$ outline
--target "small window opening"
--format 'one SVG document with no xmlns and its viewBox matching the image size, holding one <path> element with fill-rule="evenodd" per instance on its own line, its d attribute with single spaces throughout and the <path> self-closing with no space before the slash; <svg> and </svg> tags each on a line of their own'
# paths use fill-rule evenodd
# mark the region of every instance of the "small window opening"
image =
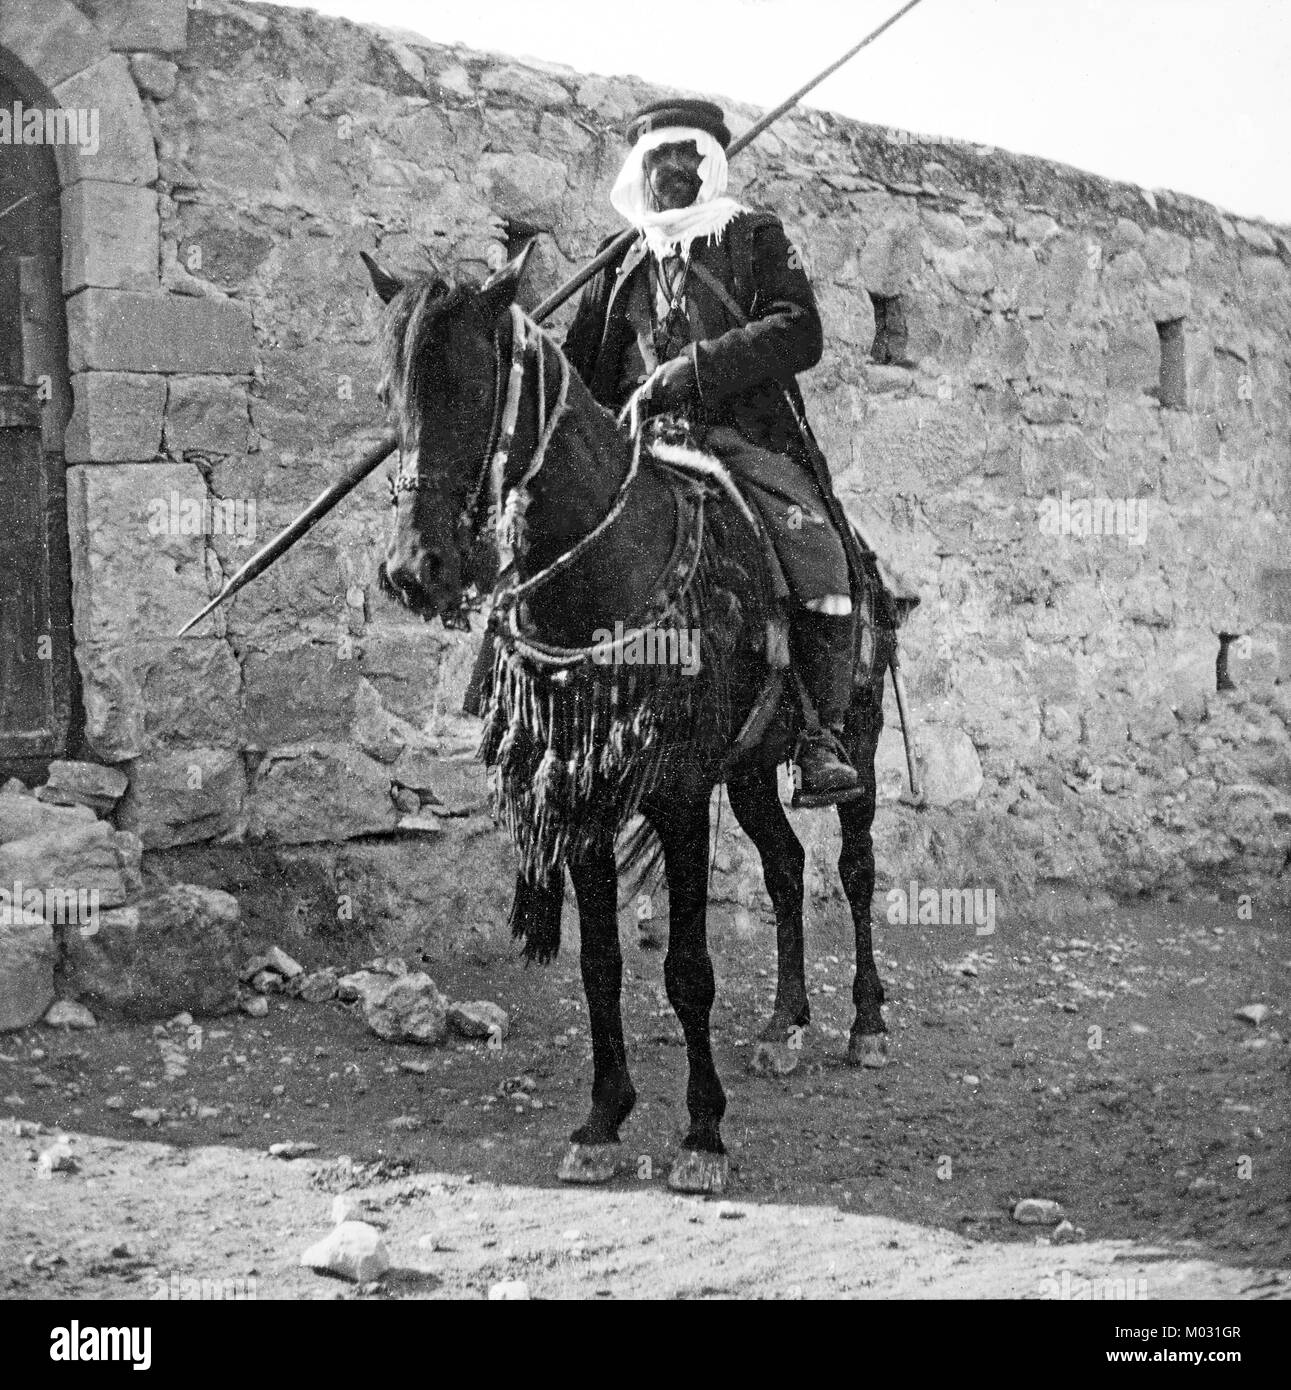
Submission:
<svg viewBox="0 0 1291 1390">
<path fill-rule="evenodd" d="M 1238 689 L 1229 672 L 1229 649 L 1233 642 L 1238 640 L 1240 635 L 1221 631 L 1219 635 L 1219 649 L 1216 661 L 1216 692 L 1223 692 Z"/>
<path fill-rule="evenodd" d="M 907 335 L 906 319 L 900 296 L 884 296 L 870 293 L 875 319 L 875 334 L 870 354 L 872 361 L 878 365 L 906 365 Z"/>
<path fill-rule="evenodd" d="M 1161 405 L 1168 409 L 1187 410 L 1187 380 L 1184 319 L 1178 318 L 1156 324 L 1160 342 L 1160 366 L 1159 397 Z"/>
</svg>

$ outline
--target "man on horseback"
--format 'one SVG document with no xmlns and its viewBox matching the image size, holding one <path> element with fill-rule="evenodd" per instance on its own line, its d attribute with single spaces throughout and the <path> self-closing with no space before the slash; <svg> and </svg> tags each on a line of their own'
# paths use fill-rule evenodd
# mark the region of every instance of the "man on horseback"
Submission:
<svg viewBox="0 0 1291 1390">
<path fill-rule="evenodd" d="M 830 513 L 842 514 L 819 482 L 795 375 L 814 366 L 822 356 L 822 328 L 811 284 L 777 216 L 749 210 L 725 193 L 730 135 L 720 107 L 708 101 L 669 99 L 645 107 L 628 122 L 629 153 L 611 193 L 612 205 L 641 235 L 591 281 L 582 296 L 563 349 L 600 404 L 618 411 L 637 392 L 642 415 L 664 414 L 687 422 L 697 443 L 724 463 L 763 520 L 792 601 L 790 643 L 794 664 L 809 699 L 808 726 L 796 755 L 800 779 L 795 804 L 818 806 L 849 799 L 861 789 L 840 740 L 852 687 L 852 610 L 847 555 Z"/>
</svg>

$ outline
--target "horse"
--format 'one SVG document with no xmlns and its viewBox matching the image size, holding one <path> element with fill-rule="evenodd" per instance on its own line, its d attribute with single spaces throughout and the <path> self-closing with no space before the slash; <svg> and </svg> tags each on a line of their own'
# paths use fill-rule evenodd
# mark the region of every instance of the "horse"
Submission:
<svg viewBox="0 0 1291 1390">
<path fill-rule="evenodd" d="M 764 1051 L 796 1046 L 810 1018 L 803 940 L 804 852 L 780 802 L 775 769 L 790 756 L 799 711 L 787 696 L 766 713 L 773 608 L 758 525 L 721 468 L 682 449 L 649 448 L 594 399 L 550 335 L 518 307 L 517 295 L 530 247 L 482 282 L 451 285 L 433 272 L 400 278 L 362 255 L 383 304 L 380 398 L 394 419 L 399 445 L 392 532 L 377 574 L 380 590 L 423 618 L 461 627 L 470 597 L 493 591 L 492 628 L 498 636 L 481 747 L 496 813 L 510 830 L 521 858 L 510 925 L 530 960 L 549 961 L 558 949 L 565 870 L 573 881 L 580 926 L 580 969 L 589 1012 L 593 1065 L 590 1112 L 572 1135 L 557 1176 L 567 1182 L 606 1183 L 621 1170 L 620 1130 L 635 1105 L 621 1021 L 622 960 L 617 917 L 620 866 L 638 869 L 660 852 L 670 901 L 664 986 L 686 1039 L 688 1128 L 667 1180 L 672 1190 L 710 1194 L 724 1191 L 730 1172 L 720 1127 L 727 1101 L 713 1058 L 709 1021 L 716 990 L 706 934 L 710 793 L 723 780 L 734 816 L 759 852 L 776 922 L 777 982 L 771 1018 L 759 1034 Z M 842 844 L 838 867 L 853 919 L 856 961 L 847 1062 L 874 1068 L 887 1060 L 884 995 L 872 951 L 874 767 L 891 631 L 875 626 L 868 680 L 856 684 L 843 739 L 861 779 L 860 795 L 837 806 Z M 630 646 L 652 636 L 657 650 L 688 629 L 698 641 L 698 662 L 630 660 Z"/>
</svg>

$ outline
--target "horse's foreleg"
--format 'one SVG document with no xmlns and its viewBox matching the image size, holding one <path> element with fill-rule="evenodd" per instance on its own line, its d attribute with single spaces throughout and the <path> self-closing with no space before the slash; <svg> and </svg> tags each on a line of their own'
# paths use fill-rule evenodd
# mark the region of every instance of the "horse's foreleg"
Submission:
<svg viewBox="0 0 1291 1390">
<path fill-rule="evenodd" d="M 686 802 L 676 811 L 669 809 L 650 817 L 663 845 L 669 898 L 669 942 L 664 964 L 665 987 L 685 1037 L 689 1067 L 687 1098 L 690 1125 L 668 1181 L 676 1190 L 714 1192 L 723 1190 L 729 1172 L 719 1128 L 727 1103 L 711 1051 L 710 1015 L 715 996 L 714 974 L 706 940 L 708 849 L 708 799 Z"/>
<path fill-rule="evenodd" d="M 591 1108 L 586 1122 L 571 1134 L 572 1146 L 561 1165 L 559 1177 L 569 1182 L 604 1182 L 613 1177 L 618 1168 L 619 1127 L 629 1115 L 637 1098 L 628 1073 L 621 1015 L 622 959 L 617 926 L 617 870 L 612 845 L 593 853 L 570 869 L 578 901 L 581 939 L 580 966 L 588 1006 L 594 1069 Z"/>
<path fill-rule="evenodd" d="M 875 864 L 872 831 L 877 796 L 875 766 L 878 737 L 882 727 L 882 680 L 876 688 L 858 693 L 848 717 L 847 744 L 864 791 L 860 797 L 838 805 L 842 835 L 839 871 L 854 923 L 856 968 L 853 986 L 854 1019 L 850 1032 L 847 1060 L 853 1065 L 882 1068 L 887 1062 L 887 1029 L 881 1011 L 884 994 L 873 956 L 871 911 L 875 880 Z"/>
<path fill-rule="evenodd" d="M 751 1060 L 752 1069 L 760 1073 L 782 1075 L 792 1072 L 800 1057 L 802 1030 L 811 1020 L 805 977 L 803 912 L 805 852 L 782 808 L 778 793 L 774 768 L 768 766 L 727 784 L 728 796 L 737 821 L 759 851 L 765 885 L 772 900 L 776 924 L 777 960 L 777 984 L 772 1016 L 761 1032 Z"/>
</svg>

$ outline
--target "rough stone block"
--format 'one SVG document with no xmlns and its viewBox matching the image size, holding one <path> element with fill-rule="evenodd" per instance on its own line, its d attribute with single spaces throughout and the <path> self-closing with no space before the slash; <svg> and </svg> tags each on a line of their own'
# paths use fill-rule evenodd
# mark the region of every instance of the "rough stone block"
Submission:
<svg viewBox="0 0 1291 1390">
<path fill-rule="evenodd" d="M 312 741 L 343 742 L 353 720 L 360 679 L 357 662 L 340 658 L 335 644 L 308 644 L 283 652 L 249 654 L 244 665 L 244 702 L 249 747 L 264 749 Z"/>
<path fill-rule="evenodd" d="M 125 59 L 114 53 L 58 84 L 52 91 L 57 103 L 65 108 L 98 112 L 97 147 L 74 144 L 55 146 L 55 156 L 63 186 L 84 178 L 135 185 L 152 185 L 158 176 L 155 143 Z"/>
<path fill-rule="evenodd" d="M 101 32 L 73 4 L 44 5 L 26 4 L 16 0 L 8 0 L 0 9 L 0 48 L 13 55 L 49 90 L 68 78 L 109 56 L 109 50 Z"/>
<path fill-rule="evenodd" d="M 159 101 L 168 99 L 174 92 L 177 85 L 178 68 L 175 63 L 148 53 L 133 53 L 129 60 L 130 72 L 141 92 L 145 95 Z"/>
<path fill-rule="evenodd" d="M 161 452 L 163 411 L 166 399 L 166 382 L 161 376 L 113 372 L 84 372 L 72 376 L 74 406 L 65 437 L 65 456 L 69 464 L 90 463 L 140 462 L 154 459 Z"/>
<path fill-rule="evenodd" d="M 982 768 L 974 745 L 962 729 L 933 724 L 921 726 L 918 733 L 924 793 L 929 805 L 946 806 L 958 801 L 975 797 L 983 786 Z"/>
<path fill-rule="evenodd" d="M 60 806 L 83 806 L 101 815 L 109 813 L 127 790 L 128 777 L 119 769 L 82 761 L 52 760 L 49 766 L 47 781 L 36 793 L 38 800 Z"/>
<path fill-rule="evenodd" d="M 86 717 L 85 738 L 98 757 L 118 763 L 173 745 L 241 746 L 243 737 L 240 704 L 241 669 L 227 641 L 189 637 L 178 641 L 145 641 L 116 646 L 87 642 L 77 644 L 76 655 L 81 674 Z"/>
<path fill-rule="evenodd" d="M 520 100 L 524 103 L 548 108 L 568 105 L 571 100 L 568 90 L 561 84 L 534 71 L 528 65 L 507 64 L 486 70 L 479 84 L 485 91 Z"/>
<path fill-rule="evenodd" d="M 72 371 L 99 370 L 139 372 L 249 374 L 255 366 L 255 349 L 250 312 L 245 305 L 231 300 L 138 293 L 88 288 L 68 300 L 69 353 Z"/>
<path fill-rule="evenodd" d="M 868 293 L 890 297 L 909 292 L 913 278 L 919 270 L 922 260 L 922 240 L 919 223 L 913 217 L 905 216 L 892 219 L 870 233 L 866 240 L 860 259 L 860 279 Z"/>
<path fill-rule="evenodd" d="M 77 640 L 118 646 L 141 639 L 169 639 L 207 601 L 206 550 L 203 534 L 172 534 L 171 518 L 173 498 L 201 499 L 207 495 L 198 469 L 188 464 L 127 464 L 108 468 L 79 466 L 68 469 L 68 516 L 73 582 L 73 622 Z"/>
<path fill-rule="evenodd" d="M 547 225 L 562 218 L 563 205 L 567 195 L 567 170 L 564 164 L 538 154 L 485 153 L 476 162 L 473 183 L 481 198 L 499 215 Z"/>
<path fill-rule="evenodd" d="M 1270 566 L 1263 569 L 1259 576 L 1259 591 L 1263 600 L 1264 613 L 1269 621 L 1284 625 L 1291 624 L 1291 568 Z"/>
<path fill-rule="evenodd" d="M 213 453 L 241 454 L 246 451 L 250 429 L 247 389 L 241 381 L 209 376 L 170 377 L 165 416 L 165 438 L 168 451 L 175 455 L 190 449 Z"/>
<path fill-rule="evenodd" d="M 24 1028 L 38 1022 L 55 998 L 54 975 L 56 952 L 52 927 L 45 922 L 19 923 L 3 920 L 9 913 L 0 913 L 0 1032 Z"/>
<path fill-rule="evenodd" d="M 178 884 L 152 893 L 131 906 L 102 914 L 94 934 L 69 933 L 65 945 L 66 985 L 103 1017 L 140 1021 L 171 1018 L 180 1011 L 199 1016 L 219 1015 L 236 1008 L 238 951 L 234 935 L 241 919 L 237 900 L 224 891 L 190 884 Z"/>
<path fill-rule="evenodd" d="M 129 892 L 138 888 L 139 842 L 133 835 L 118 835 L 108 823 L 96 820 L 48 828 L 0 847 L 0 886 L 18 882 L 41 891 L 97 893 L 100 907 L 113 907 L 125 902 Z"/>
<path fill-rule="evenodd" d="M 152 188 L 83 178 L 62 191 L 63 286 L 65 296 L 87 287 L 145 291 L 158 288 L 159 280 L 159 222 L 156 195 Z"/>
<path fill-rule="evenodd" d="M 246 777 L 240 753 L 228 749 L 190 748 L 145 755 L 129 765 L 131 787 L 118 812 L 120 825 L 137 833 L 146 849 L 162 848 L 213 839 L 230 833 L 238 823 L 246 788 Z"/>
<path fill-rule="evenodd" d="M 119 51 L 178 52 L 186 48 L 189 0 L 81 0 L 81 7 L 91 15 L 113 49 Z"/>
<path fill-rule="evenodd" d="M 97 819 L 93 811 L 83 805 L 57 805 L 48 803 L 31 795 L 5 791 L 0 793 L 0 845 L 53 830 L 79 830 Z"/>
<path fill-rule="evenodd" d="M 302 843 L 339 840 L 394 830 L 399 815 L 390 794 L 390 774 L 379 763 L 346 744 L 322 744 L 274 750 L 257 769 L 248 804 L 248 835 L 284 843 Z"/>
</svg>

